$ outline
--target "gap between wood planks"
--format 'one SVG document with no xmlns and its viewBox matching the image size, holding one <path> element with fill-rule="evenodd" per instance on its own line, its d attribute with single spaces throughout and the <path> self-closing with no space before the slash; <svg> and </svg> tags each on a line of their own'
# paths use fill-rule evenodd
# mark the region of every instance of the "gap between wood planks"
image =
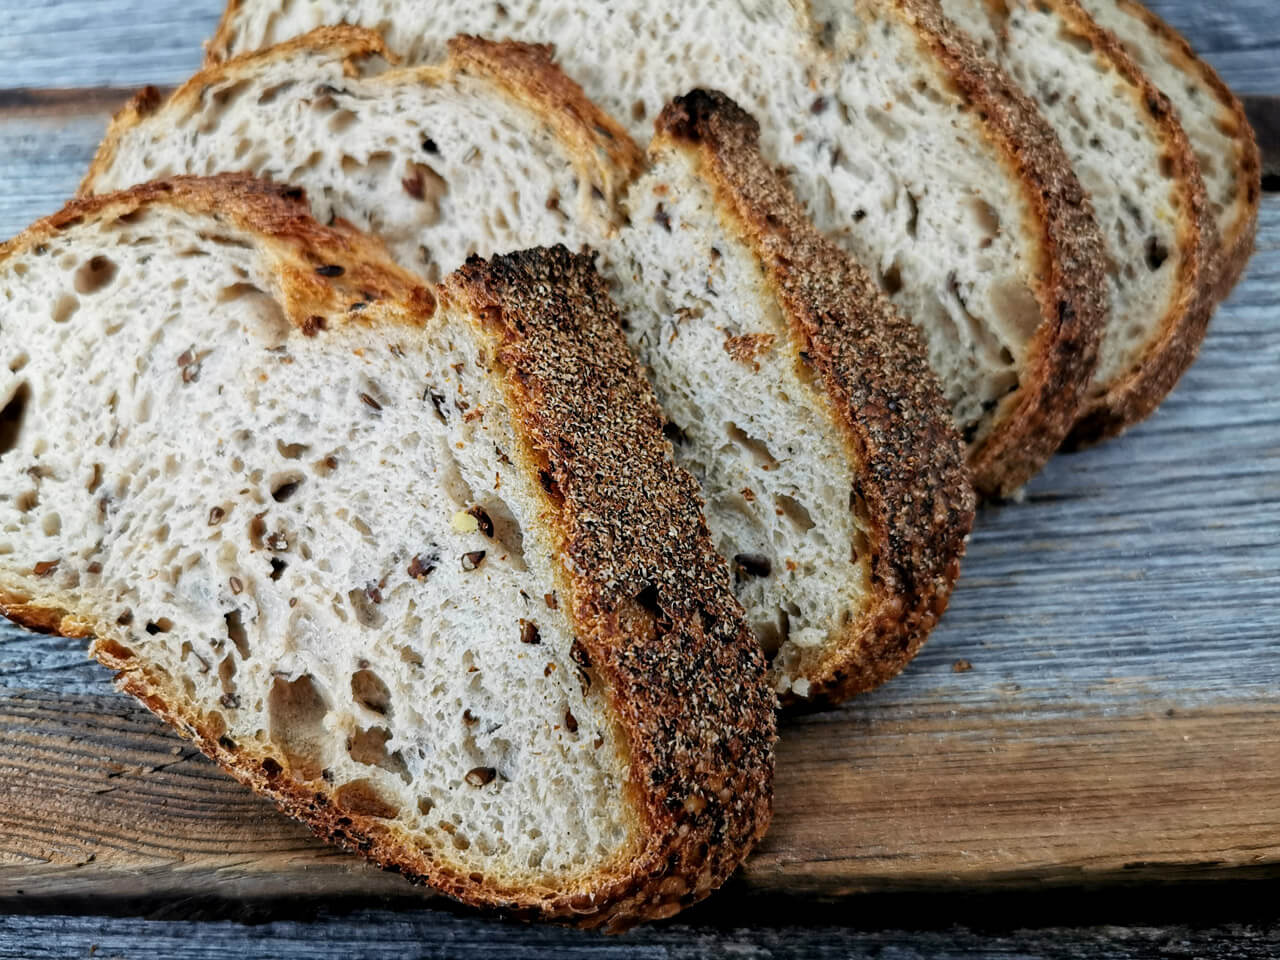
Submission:
<svg viewBox="0 0 1280 960">
<path fill-rule="evenodd" d="M 780 748 L 774 828 L 734 885 L 741 896 L 809 896 L 829 901 L 864 893 L 965 893 L 1018 889 L 1089 889 L 1246 875 L 1280 876 L 1280 704 L 1256 701 L 1185 710 L 1151 704 L 1129 715 L 1082 708 L 1044 716 L 1000 704 L 961 713 L 919 702 L 907 708 L 855 709 L 789 719 Z M 301 897 L 422 897 L 404 882 L 321 843 L 215 768 L 138 706 L 122 698 L 12 692 L 0 699 L 0 905 L 44 898 Z"/>
</svg>

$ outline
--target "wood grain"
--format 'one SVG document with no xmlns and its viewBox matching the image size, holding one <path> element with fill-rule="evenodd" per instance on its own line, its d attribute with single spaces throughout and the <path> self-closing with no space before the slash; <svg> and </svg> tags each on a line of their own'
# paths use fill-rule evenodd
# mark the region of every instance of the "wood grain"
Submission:
<svg viewBox="0 0 1280 960">
<path fill-rule="evenodd" d="M 1157 416 L 1118 441 L 1055 461 L 1018 502 L 984 508 L 952 610 L 915 664 L 899 681 L 837 712 L 788 719 L 780 752 L 776 829 L 730 890 L 711 901 L 721 920 L 642 931 L 624 944 L 499 924 L 437 910 L 329 916 L 314 924 L 163 923 L 57 916 L 0 917 L 0 957 L 95 956 L 244 957 L 268 944 L 274 956 L 492 955 L 495 944 L 512 956 L 637 955 L 959 956 L 970 950 L 994 957 L 1276 956 L 1280 929 L 1156 929 L 851 934 L 840 927 L 865 914 L 866 895 L 957 898 L 977 891 L 1102 890 L 1119 898 L 1131 886 L 1260 878 L 1264 899 L 1280 900 L 1280 563 L 1280 197 L 1266 198 L 1256 256 L 1244 284 L 1216 317 L 1201 357 Z M 182 917 L 210 898 L 237 903 L 380 901 L 408 909 L 425 902 L 421 892 L 320 844 L 220 773 L 130 701 L 111 692 L 106 673 L 86 660 L 82 644 L 0 627 L 0 913 L 50 909 L 133 909 L 163 901 Z M 59 207 L 79 181 L 110 113 L 137 84 L 180 82 L 199 61 L 199 45 L 220 11 L 220 0 L 159 4 L 135 0 L 0 1 L 0 237 Z M 1247 99 L 1273 171 L 1280 171 L 1280 15 L 1273 0 L 1152 0 Z M 752 904 L 781 903 L 784 913 L 820 898 L 838 903 L 797 935 L 788 916 L 775 927 L 737 926 Z"/>
</svg>

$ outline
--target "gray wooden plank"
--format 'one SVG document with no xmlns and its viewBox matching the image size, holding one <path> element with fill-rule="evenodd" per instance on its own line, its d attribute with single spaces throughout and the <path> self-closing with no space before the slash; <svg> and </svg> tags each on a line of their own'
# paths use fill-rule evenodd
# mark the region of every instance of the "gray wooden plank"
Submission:
<svg viewBox="0 0 1280 960">
<path fill-rule="evenodd" d="M 202 43 L 216 25 L 223 6 L 222 0 L 88 0 L 0 0 L 0 89 L 30 87 L 77 88 L 179 83 L 197 69 L 203 57 Z"/>
<path fill-rule="evenodd" d="M 149 0 L 43 0 L 34 4 L 17 0 L 0 0 L 0 21 L 6 24 L 0 36 L 0 88 L 128 86 L 178 83 L 196 69 L 202 57 L 202 43 L 212 31 L 221 12 L 222 0 L 187 0 L 181 3 Z M 1232 85 L 1245 92 L 1274 93 L 1280 90 L 1280 20 L 1273 0 L 1226 0 L 1217 4 L 1196 0 L 1148 0 L 1154 10 L 1186 34 Z"/>
<path fill-rule="evenodd" d="M 0 959 L 41 960 L 72 957 L 207 960 L 233 960 L 268 955 L 281 960 L 339 958 L 354 960 L 405 956 L 417 958 L 498 957 L 525 960 L 688 960 L 732 956 L 752 960 L 787 957 L 809 960 L 946 960 L 977 956 L 1000 960 L 1058 960 L 1161 960 L 1213 956 L 1246 960 L 1272 958 L 1280 947 L 1280 928 L 1261 926 L 1191 928 L 1186 926 L 1073 928 L 984 933 L 957 927 L 943 930 L 864 932 L 834 927 L 753 926 L 746 921 L 719 930 L 677 923 L 639 930 L 616 938 L 545 928 L 530 928 L 449 916 L 364 911 L 348 916 L 323 915 L 314 922 L 281 921 L 251 927 L 228 922 L 201 923 L 62 916 L 7 918 L 0 933 Z"/>
</svg>

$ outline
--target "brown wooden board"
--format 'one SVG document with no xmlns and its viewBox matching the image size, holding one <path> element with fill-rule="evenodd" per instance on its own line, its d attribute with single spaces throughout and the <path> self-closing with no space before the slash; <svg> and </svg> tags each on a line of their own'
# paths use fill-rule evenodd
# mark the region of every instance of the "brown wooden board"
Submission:
<svg viewBox="0 0 1280 960">
<path fill-rule="evenodd" d="M 829 923 L 854 915 L 869 895 L 929 896 L 1093 889 L 1113 891 L 1156 883 L 1252 883 L 1279 904 L 1280 814 L 1280 196 L 1265 198 L 1257 253 L 1244 283 L 1215 319 L 1201 357 L 1157 415 L 1116 442 L 1055 460 L 1019 502 L 984 508 L 951 611 L 916 663 L 898 681 L 835 712 L 787 718 L 780 750 L 775 829 L 737 881 L 712 903 L 834 902 Z M 247 903 L 299 898 L 319 904 L 373 896 L 402 906 L 423 903 L 424 894 L 316 841 L 221 773 L 134 703 L 112 691 L 105 671 L 86 660 L 82 643 L 0 627 L 0 914 L 64 904 L 230 899 Z M 216 19 L 219 3 L 201 0 L 178 6 L 127 0 L 69 0 L 33 5 L 0 4 L 0 236 L 57 209 L 76 186 L 111 111 L 141 82 L 176 83 L 199 59 L 199 42 Z M 1187 32 L 1229 81 L 1245 91 L 1272 169 L 1280 172 L 1280 9 L 1273 0 L 1162 0 L 1152 6 Z M 56 921 L 0 919 L 0 956 L 43 956 L 20 938 L 50 936 Z M 1163 955 L 1158 936 L 1107 952 L 1086 934 L 1065 934 L 1060 955 Z M 126 956 L 131 928 L 80 924 L 66 943 L 83 953 L 99 934 Z M 282 935 L 282 955 L 321 955 L 308 934 Z M 1265 955 L 1275 937 L 1254 931 L 1235 944 L 1240 955 Z M 991 955 L 1034 955 L 1035 938 L 986 944 Z M 238 941 L 223 930 L 207 955 L 228 955 Z M 857 949 L 906 949 L 890 936 Z M 685 956 L 656 934 L 651 948 Z M 362 935 L 334 921 L 348 946 Z"/>
</svg>

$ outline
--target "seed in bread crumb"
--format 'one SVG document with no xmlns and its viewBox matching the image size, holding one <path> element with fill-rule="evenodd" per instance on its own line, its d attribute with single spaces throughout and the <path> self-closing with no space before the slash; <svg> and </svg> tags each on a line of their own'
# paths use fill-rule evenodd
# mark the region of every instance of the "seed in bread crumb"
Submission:
<svg viewBox="0 0 1280 960">
<path fill-rule="evenodd" d="M 580 728 L 577 720 L 571 711 L 566 711 L 565 718 L 565 726 L 569 733 L 576 734 Z"/>
<path fill-rule="evenodd" d="M 243 590 L 243 586 L 242 582 L 238 577 L 232 576 L 229 581 L 229 585 L 233 595 L 239 595 Z"/>
<path fill-rule="evenodd" d="M 103 568 L 101 563 L 94 561 L 89 564 L 87 568 L 87 572 L 92 575 L 96 575 L 101 573 Z"/>
<path fill-rule="evenodd" d="M 477 517 L 468 511 L 458 511 L 452 518 L 452 526 L 455 531 L 462 534 L 469 534 L 474 533 L 480 530 L 480 523 Z"/>
<path fill-rule="evenodd" d="M 957 659 L 952 665 L 952 672 L 956 674 L 970 672 L 973 668 L 971 662 L 965 659 Z"/>
<path fill-rule="evenodd" d="M 275 552 L 287 552 L 289 549 L 289 542 L 287 536 L 282 532 L 274 532 L 267 537 L 266 544 L 269 549 Z"/>
<path fill-rule="evenodd" d="M 208 522 L 208 526 L 216 526 L 222 522 L 225 518 L 226 514 L 223 508 L 216 506 L 209 511 Z"/>
<path fill-rule="evenodd" d="M 522 619 L 520 621 L 520 638 L 522 643 L 530 645 L 541 645 L 541 638 L 539 628 L 535 623 Z"/>
<path fill-rule="evenodd" d="M 481 507 L 477 505 L 469 509 L 467 513 L 476 520 L 477 528 L 481 534 L 488 538 L 492 539 L 494 535 L 494 525 L 491 519 L 485 510 Z"/>
<path fill-rule="evenodd" d="M 492 782 L 496 776 L 496 770 L 491 767 L 477 767 L 468 772 L 465 777 L 467 783 L 475 787 L 482 787 Z"/>
<path fill-rule="evenodd" d="M 44 577 L 50 575 L 56 571 L 61 562 L 59 558 L 58 560 L 40 562 L 36 563 L 33 572 L 36 577 Z"/>
<path fill-rule="evenodd" d="M 366 583 L 365 592 L 367 597 L 375 604 L 381 604 L 383 601 L 383 596 L 380 589 L 380 584 L 373 582 Z"/>
<path fill-rule="evenodd" d="M 558 599 L 554 591 L 544 596 L 544 600 L 548 608 L 552 610 L 558 610 L 559 606 L 558 603 Z"/>
<path fill-rule="evenodd" d="M 440 557 L 438 551 L 432 549 L 429 553 L 416 555 L 411 562 L 408 568 L 408 575 L 415 580 L 423 581 L 437 568 Z"/>
<path fill-rule="evenodd" d="M 382 412 L 382 406 L 377 400 L 367 393 L 362 392 L 359 396 L 362 403 L 374 410 L 376 412 Z"/>
<path fill-rule="evenodd" d="M 473 551 L 463 555 L 462 560 L 462 569 L 469 572 L 478 569 L 484 562 L 486 555 L 486 551 Z"/>
<path fill-rule="evenodd" d="M 478 720 L 469 708 L 464 710 L 462 719 L 464 723 L 469 726 L 475 724 Z"/>
</svg>

